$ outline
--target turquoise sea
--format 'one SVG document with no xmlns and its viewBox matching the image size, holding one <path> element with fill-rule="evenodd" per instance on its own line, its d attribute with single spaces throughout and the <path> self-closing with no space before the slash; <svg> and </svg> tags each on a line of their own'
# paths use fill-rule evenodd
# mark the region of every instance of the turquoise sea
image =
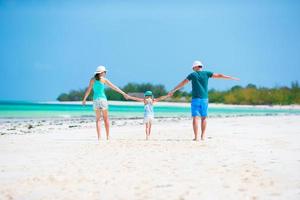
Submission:
<svg viewBox="0 0 300 200">
<path fill-rule="evenodd" d="M 86 106 L 70 104 L 51 103 L 22 102 L 9 101 L 0 101 L 0 119 L 15 118 L 54 118 L 61 117 L 65 118 L 76 117 L 94 117 L 94 113 L 91 105 L 86 105 Z M 271 108 L 237 107 L 209 107 L 209 116 L 212 117 L 232 116 L 267 115 L 300 115 L 300 109 L 279 109 Z M 109 105 L 109 114 L 111 118 L 143 118 L 143 104 L 139 105 Z M 174 106 L 155 106 L 155 113 L 156 117 L 190 117 L 190 107 Z"/>
</svg>

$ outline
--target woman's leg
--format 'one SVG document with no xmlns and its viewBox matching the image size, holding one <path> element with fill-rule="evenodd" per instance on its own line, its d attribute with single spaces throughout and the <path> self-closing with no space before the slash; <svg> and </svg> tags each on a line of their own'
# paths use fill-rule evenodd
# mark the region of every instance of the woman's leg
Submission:
<svg viewBox="0 0 300 200">
<path fill-rule="evenodd" d="M 106 110 L 102 110 L 103 117 L 104 121 L 105 128 L 106 130 L 106 135 L 108 141 L 110 138 L 110 127 L 109 123 L 108 110 L 104 109 Z"/>
<path fill-rule="evenodd" d="M 99 109 L 97 109 L 96 111 L 95 109 L 96 117 L 96 127 L 98 139 L 99 141 L 101 138 L 101 113 Z"/>
</svg>

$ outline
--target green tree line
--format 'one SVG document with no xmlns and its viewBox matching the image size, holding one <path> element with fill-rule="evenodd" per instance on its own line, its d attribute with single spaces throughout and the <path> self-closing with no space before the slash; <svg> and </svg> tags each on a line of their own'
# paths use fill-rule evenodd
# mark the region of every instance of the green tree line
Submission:
<svg viewBox="0 0 300 200">
<path fill-rule="evenodd" d="M 300 89 L 298 81 L 294 81 L 290 87 L 276 87 L 272 88 L 260 87 L 259 88 L 253 84 L 249 84 L 245 87 L 239 86 L 234 86 L 230 89 L 225 91 L 220 91 L 213 89 L 209 90 L 209 101 L 212 103 L 237 104 L 240 105 L 281 105 L 300 104 Z M 129 83 L 120 89 L 127 93 L 143 93 L 148 90 L 152 91 L 155 97 L 157 97 L 168 94 L 164 85 L 160 84 L 155 85 L 150 83 Z M 81 89 L 79 90 L 72 90 L 68 93 L 62 93 L 56 100 L 63 101 L 82 101 L 86 89 Z M 179 90 L 172 97 L 168 99 L 168 101 L 179 102 L 187 102 L 191 100 L 191 92 Z M 107 88 L 106 91 L 107 98 L 110 100 L 114 100 L 123 101 L 125 100 L 123 96 L 109 88 Z M 91 93 L 88 98 L 88 100 L 92 100 L 93 93 Z"/>
</svg>

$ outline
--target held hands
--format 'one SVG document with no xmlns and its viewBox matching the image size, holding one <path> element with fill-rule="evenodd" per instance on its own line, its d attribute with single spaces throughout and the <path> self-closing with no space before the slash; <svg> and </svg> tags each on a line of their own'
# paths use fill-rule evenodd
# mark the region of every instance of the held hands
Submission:
<svg viewBox="0 0 300 200">
<path fill-rule="evenodd" d="M 124 95 L 123 93 L 124 98 L 127 100 L 141 101 L 143 101 L 143 99 L 141 98 L 134 97 L 129 95 L 125 93 Z"/>
<path fill-rule="evenodd" d="M 124 93 L 123 95 L 126 100 L 130 99 L 130 96 L 128 94 Z"/>
<path fill-rule="evenodd" d="M 169 97 L 173 96 L 174 95 L 174 91 L 170 91 L 167 95 Z"/>
</svg>

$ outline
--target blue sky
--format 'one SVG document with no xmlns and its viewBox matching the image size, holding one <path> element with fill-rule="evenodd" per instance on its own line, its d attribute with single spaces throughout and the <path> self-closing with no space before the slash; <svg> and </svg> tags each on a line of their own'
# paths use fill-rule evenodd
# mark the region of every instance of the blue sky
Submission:
<svg viewBox="0 0 300 200">
<path fill-rule="evenodd" d="M 240 82 L 220 80 L 210 80 L 209 87 L 222 90 L 227 89 L 237 84 L 244 86 L 249 83 L 253 83 L 259 86 L 289 86 L 292 81 L 300 80 L 300 11 L 300 1 L 275 1 L 232 1 L 112 1 L 52 1 L 26 1 L 0 0 L 0 100 L 35 100 L 39 101 L 54 100 L 62 92 L 86 87 L 96 67 L 101 64 L 105 65 L 109 71 L 107 78 L 120 87 L 129 82 L 145 82 L 160 83 L 171 89 L 191 72 L 191 65 L 194 60 L 201 60 L 204 64 L 206 70 L 235 76 L 241 78 Z M 189 91 L 191 86 L 184 88 Z"/>
</svg>

